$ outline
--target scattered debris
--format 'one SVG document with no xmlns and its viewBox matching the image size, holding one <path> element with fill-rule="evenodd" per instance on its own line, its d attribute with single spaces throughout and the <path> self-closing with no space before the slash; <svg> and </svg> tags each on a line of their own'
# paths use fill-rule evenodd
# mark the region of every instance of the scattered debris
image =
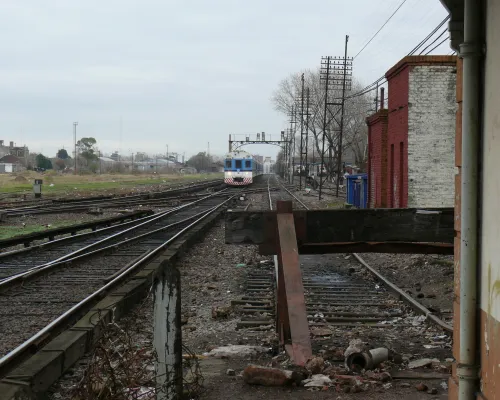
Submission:
<svg viewBox="0 0 500 400">
<path fill-rule="evenodd" d="M 310 378 L 302 381 L 303 386 L 308 387 L 322 387 L 330 385 L 332 381 L 328 376 L 321 374 L 313 374 Z"/>
<path fill-rule="evenodd" d="M 321 357 L 314 357 L 307 361 L 307 362 L 305 366 L 306 370 L 313 374 L 313 375 L 321 373 L 323 371 L 325 364 L 324 359 Z"/>
<path fill-rule="evenodd" d="M 211 314 L 213 319 L 227 319 L 231 313 L 232 308 L 230 307 L 232 306 L 213 306 L 212 309 Z"/>
<path fill-rule="evenodd" d="M 233 369 L 227 369 L 226 371 L 226 375 L 231 376 L 235 376 L 236 374 L 235 370 Z"/>
<path fill-rule="evenodd" d="M 313 327 L 311 330 L 311 334 L 314 336 L 319 336 L 317 337 L 326 336 L 330 336 L 334 333 L 333 332 L 331 329 L 324 327 Z"/>
<path fill-rule="evenodd" d="M 202 355 L 219 358 L 242 357 L 248 357 L 255 356 L 260 354 L 267 353 L 270 349 L 263 347 L 259 346 L 239 345 L 232 345 L 226 346 L 218 347 Z"/>
<path fill-rule="evenodd" d="M 302 380 L 301 374 L 295 371 L 285 370 L 274 368 L 264 367 L 253 365 L 249 365 L 244 370 L 242 375 L 245 382 L 252 385 L 273 386 L 284 386 L 299 385 Z"/>
<path fill-rule="evenodd" d="M 385 348 L 380 348 L 374 349 L 367 351 L 362 351 L 360 352 L 352 351 L 356 348 L 360 348 L 358 342 L 346 349 L 346 355 L 349 351 L 349 356 L 346 356 L 345 363 L 348 369 L 354 371 L 369 370 L 374 368 L 383 362 L 389 360 L 389 350 Z"/>
<path fill-rule="evenodd" d="M 423 384 L 425 383 L 420 383 L 415 386 L 415 387 L 417 390 L 418 391 L 427 391 L 428 389 L 427 385 Z"/>
<path fill-rule="evenodd" d="M 427 393 L 429 394 L 433 394 L 433 395 L 438 393 L 438 392 L 436 388 L 432 388 L 428 390 Z"/>
<path fill-rule="evenodd" d="M 432 364 L 433 360 L 434 359 L 426 358 L 422 358 L 424 359 L 420 359 L 409 362 L 408 367 L 410 369 L 420 368 L 429 366 Z"/>
</svg>

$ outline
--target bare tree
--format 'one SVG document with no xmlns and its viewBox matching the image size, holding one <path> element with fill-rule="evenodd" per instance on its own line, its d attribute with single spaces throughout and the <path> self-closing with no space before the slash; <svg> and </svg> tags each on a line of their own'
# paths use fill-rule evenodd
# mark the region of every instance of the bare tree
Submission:
<svg viewBox="0 0 500 400">
<path fill-rule="evenodd" d="M 352 152 L 356 164 L 361 167 L 365 165 L 367 154 L 367 129 L 365 119 L 373 111 L 373 102 L 369 94 L 351 96 L 362 89 L 362 85 L 353 78 L 352 89 L 346 92 L 342 151 L 344 155 L 348 151 Z M 318 161 L 322 150 L 323 133 L 325 88 L 324 82 L 320 80 L 320 70 L 304 70 L 305 85 L 310 91 L 309 127 L 310 145 L 308 152 L 314 152 Z M 300 126 L 300 105 L 301 83 L 302 72 L 292 74 L 281 81 L 271 98 L 275 110 L 289 116 L 293 107 L 299 111 L 296 116 L 298 122 L 297 126 Z M 330 158 L 331 162 L 325 165 L 330 176 L 336 171 L 339 135 L 340 131 L 340 106 L 331 105 L 327 107 L 325 141 L 325 158 Z M 339 102 L 342 96 L 341 89 L 329 89 L 328 94 L 328 102 Z M 296 140 L 300 145 L 300 128 Z M 299 146 L 295 146 L 296 152 Z"/>
</svg>

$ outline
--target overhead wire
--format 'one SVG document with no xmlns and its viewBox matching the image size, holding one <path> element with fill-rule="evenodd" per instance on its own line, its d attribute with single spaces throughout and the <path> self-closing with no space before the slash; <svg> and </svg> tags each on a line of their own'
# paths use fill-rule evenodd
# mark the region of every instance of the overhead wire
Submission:
<svg viewBox="0 0 500 400">
<path fill-rule="evenodd" d="M 393 13 L 390 16 L 378 30 L 369 40 L 353 58 L 353 60 L 367 47 L 378 34 L 387 24 L 398 11 L 406 2 L 408 0 L 403 0 Z"/>
<path fill-rule="evenodd" d="M 444 35 L 447 31 L 446 27 L 438 37 L 437 37 L 429 44 L 418 54 L 421 55 L 431 46 Z"/>
<path fill-rule="evenodd" d="M 448 36 L 444 39 L 434 47 L 430 50 L 424 55 L 427 55 L 437 48 L 446 41 L 450 39 L 450 36 Z"/>
<path fill-rule="evenodd" d="M 346 97 L 346 99 L 350 99 L 356 97 L 361 96 L 372 91 L 376 89 L 376 87 L 385 84 L 387 80 L 384 75 L 379 78 L 359 91 Z M 407 56 L 413 55 L 417 51 L 446 23 L 450 19 L 450 15 L 447 15 L 428 35 L 407 54 Z M 448 37 L 437 45 L 437 46 L 430 50 L 431 51 L 438 47 L 442 43 L 450 37 Z"/>
</svg>

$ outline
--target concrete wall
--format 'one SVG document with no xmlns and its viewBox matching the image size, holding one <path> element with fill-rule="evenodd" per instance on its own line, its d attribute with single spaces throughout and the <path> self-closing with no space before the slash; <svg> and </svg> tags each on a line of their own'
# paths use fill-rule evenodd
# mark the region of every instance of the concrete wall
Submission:
<svg viewBox="0 0 500 400">
<path fill-rule="evenodd" d="M 500 36 L 500 0 L 488 0 L 486 14 L 486 46 L 484 98 L 482 159 L 482 183 L 480 204 L 482 204 L 480 240 L 481 246 L 480 256 L 481 282 L 479 286 L 481 290 L 480 304 L 481 308 L 480 319 L 481 371 L 481 386 L 483 398 L 492 399 L 500 399 L 500 247 L 500 214 L 498 205 L 500 200 L 500 177 L 498 173 L 500 166 L 500 80 L 498 74 L 500 67 L 500 48 L 497 43 Z"/>
<path fill-rule="evenodd" d="M 408 131 L 408 146 L 407 150 L 408 162 L 408 194 L 407 207 L 452 207 L 454 203 L 454 186 L 455 164 L 454 160 L 456 103 L 456 65 L 434 65 L 416 65 L 410 68 L 409 72 Z"/>
</svg>

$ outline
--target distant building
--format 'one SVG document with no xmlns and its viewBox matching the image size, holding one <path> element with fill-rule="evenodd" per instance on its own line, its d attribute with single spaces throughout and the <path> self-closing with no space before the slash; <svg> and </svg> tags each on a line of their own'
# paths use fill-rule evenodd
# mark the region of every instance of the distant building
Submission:
<svg viewBox="0 0 500 400">
<path fill-rule="evenodd" d="M 23 164 L 22 160 L 18 157 L 13 155 L 7 154 L 0 158 L 0 173 L 9 173 L 18 172 L 22 171 L 26 169 Z"/>
<path fill-rule="evenodd" d="M 22 166 L 27 166 L 27 162 L 29 155 L 29 149 L 25 146 L 15 146 L 13 141 L 10 141 L 9 146 L 4 145 L 4 140 L 0 140 L 0 158 L 7 155 L 11 155 L 17 157 L 20 162 Z"/>
</svg>

